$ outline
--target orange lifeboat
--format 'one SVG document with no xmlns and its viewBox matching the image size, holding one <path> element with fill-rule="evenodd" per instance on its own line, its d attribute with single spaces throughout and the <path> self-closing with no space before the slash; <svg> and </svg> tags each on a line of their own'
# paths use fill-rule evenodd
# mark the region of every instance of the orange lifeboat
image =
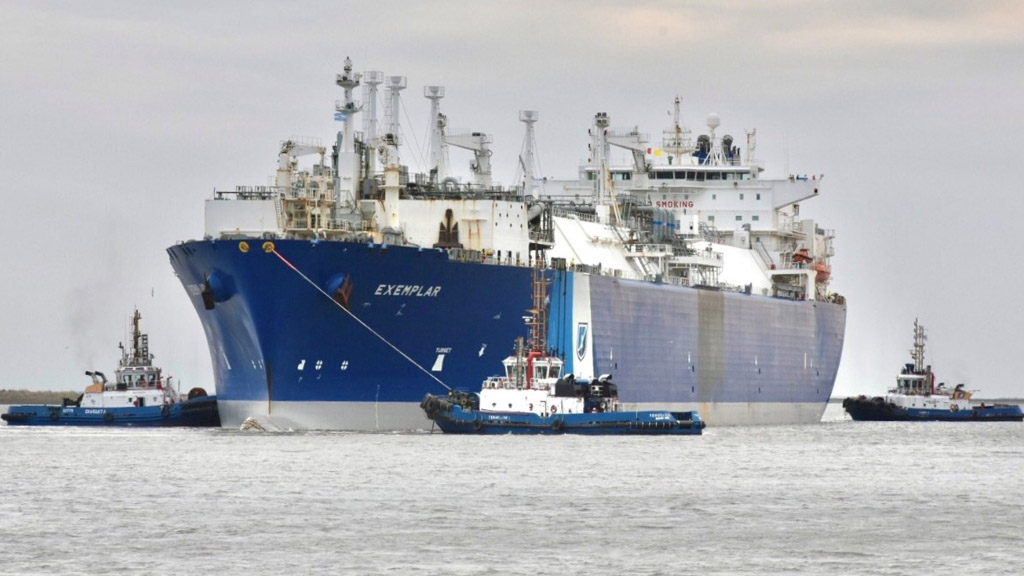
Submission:
<svg viewBox="0 0 1024 576">
<path fill-rule="evenodd" d="M 816 272 L 815 280 L 820 283 L 825 281 L 829 279 L 830 275 L 830 269 L 828 265 L 823 261 L 819 260 L 814 264 L 813 268 Z"/>
<path fill-rule="evenodd" d="M 812 258 L 809 254 L 807 249 L 801 248 L 793 253 L 792 260 L 797 263 L 808 263 L 812 261 Z"/>
</svg>

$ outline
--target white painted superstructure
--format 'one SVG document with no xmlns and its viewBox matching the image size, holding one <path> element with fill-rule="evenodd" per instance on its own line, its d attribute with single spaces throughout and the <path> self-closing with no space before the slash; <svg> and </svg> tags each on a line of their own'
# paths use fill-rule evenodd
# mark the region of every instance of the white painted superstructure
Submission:
<svg viewBox="0 0 1024 576">
<path fill-rule="evenodd" d="M 680 99 L 674 101 L 673 125 L 666 129 L 659 147 L 635 127 L 613 128 L 609 114 L 597 113 L 590 131 L 590 156 L 574 180 L 543 179 L 538 172 L 533 128 L 540 115 L 531 109 L 519 112 L 527 132 L 516 170 L 523 176 L 516 188 L 504 189 L 491 185 L 491 135 L 483 132 L 447 134 L 447 116 L 439 110 L 445 87 L 425 86 L 423 95 L 431 101 L 430 174 L 411 177 L 399 159 L 403 141 L 398 111 L 407 78 L 375 72 L 355 73 L 349 60 L 336 82 L 345 91 L 335 110 L 341 126 L 333 155 L 315 141 L 286 141 L 281 149 L 274 186 L 240 187 L 207 202 L 206 235 L 213 238 L 248 237 L 362 237 L 369 241 L 462 250 L 471 258 L 503 264 L 527 264 L 531 251 L 542 250 L 548 259 L 560 259 L 593 273 L 810 300 L 828 299 L 833 232 L 800 215 L 800 203 L 818 196 L 822 182 L 821 175 L 790 175 L 783 179 L 765 179 L 755 157 L 757 131 L 747 131 L 743 150 L 728 133 L 720 136 L 722 121 L 718 113 L 707 116 L 707 132 L 693 141 L 691 130 L 680 123 Z M 447 156 L 450 145 L 472 151 L 468 182 L 452 176 Z M 378 85 L 386 87 L 384 130 L 379 135 L 375 116 Z M 365 107 L 352 99 L 352 91 L 364 83 L 368 100 Z M 612 149 L 625 151 L 631 163 L 613 166 Z M 353 116 L 364 112 L 364 135 L 352 131 Z M 313 166 L 300 170 L 300 160 L 312 157 Z M 367 180 L 379 164 L 384 173 Z M 439 239 L 438 225 L 449 236 Z"/>
</svg>

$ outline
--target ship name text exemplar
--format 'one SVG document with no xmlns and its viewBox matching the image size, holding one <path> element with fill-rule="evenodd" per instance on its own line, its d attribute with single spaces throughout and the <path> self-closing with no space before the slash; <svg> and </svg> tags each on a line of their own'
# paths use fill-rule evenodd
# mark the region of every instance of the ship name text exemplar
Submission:
<svg viewBox="0 0 1024 576">
<path fill-rule="evenodd" d="M 426 297 L 437 297 L 441 290 L 441 286 L 403 285 L 394 285 L 380 284 L 373 295 L 380 296 L 403 296 Z"/>
</svg>

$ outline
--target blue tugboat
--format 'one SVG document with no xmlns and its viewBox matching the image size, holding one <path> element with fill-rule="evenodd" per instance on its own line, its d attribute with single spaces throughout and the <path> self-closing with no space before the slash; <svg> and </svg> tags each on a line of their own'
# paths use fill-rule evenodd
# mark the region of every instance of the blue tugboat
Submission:
<svg viewBox="0 0 1024 576">
<path fill-rule="evenodd" d="M 529 351 L 525 349 L 522 338 L 518 338 L 515 352 L 503 361 L 505 372 L 503 376 L 492 376 L 485 380 L 479 393 L 452 390 L 447 396 L 426 395 L 420 404 L 426 414 L 445 433 L 468 434 L 583 434 L 700 435 L 705 425 L 696 411 L 676 412 L 662 410 L 624 411 L 619 401 L 617 387 L 608 374 L 589 382 L 576 381 L 572 375 L 562 376 L 563 360 L 547 353 L 544 336 L 546 321 L 544 277 L 535 269 L 534 278 L 534 306 L 528 321 L 531 328 Z"/>
<path fill-rule="evenodd" d="M 855 421 L 954 421 L 958 422 L 999 421 L 1024 421 L 1024 413 L 1020 406 L 996 403 L 972 402 L 972 391 L 964 390 L 964 384 L 959 384 L 952 390 L 948 390 L 944 384 L 935 385 L 935 377 L 930 365 L 924 364 L 925 331 L 915 318 L 914 331 L 914 347 L 911 352 L 913 363 L 907 363 L 897 377 L 896 385 L 883 397 L 870 397 L 862 396 L 844 399 L 843 407 Z"/>
<path fill-rule="evenodd" d="M 216 397 L 210 396 L 201 388 L 192 388 L 184 399 L 170 384 L 170 377 L 164 380 L 161 369 L 153 365 L 153 357 L 148 348 L 148 335 L 141 333 L 139 323 L 141 316 L 136 309 L 132 322 L 132 342 L 129 351 L 121 345 L 122 357 L 115 372 L 113 383 L 100 371 L 86 371 L 92 382 L 76 400 L 65 399 L 62 405 L 14 405 L 0 417 L 10 425 L 55 426 L 118 426 L 161 427 L 178 426 L 199 427 L 220 426 Z"/>
</svg>

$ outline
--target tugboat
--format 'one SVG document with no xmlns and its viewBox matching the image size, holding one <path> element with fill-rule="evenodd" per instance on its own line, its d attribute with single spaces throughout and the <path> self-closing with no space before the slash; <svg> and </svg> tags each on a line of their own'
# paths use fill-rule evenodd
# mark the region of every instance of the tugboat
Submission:
<svg viewBox="0 0 1024 576">
<path fill-rule="evenodd" d="M 935 385 L 935 376 L 930 366 L 924 363 L 925 331 L 915 318 L 914 329 L 914 346 L 910 353 L 914 362 L 905 364 L 897 378 L 895 387 L 891 389 L 885 397 L 870 397 L 862 396 L 844 399 L 843 406 L 853 420 L 860 421 L 1018 421 L 1024 420 L 1024 411 L 1017 405 L 981 402 L 976 404 L 971 401 L 973 392 L 964 389 L 964 384 L 959 384 L 951 391 L 942 383 Z"/>
<path fill-rule="evenodd" d="M 170 384 L 171 376 L 164 380 L 161 368 L 153 366 L 153 356 L 148 349 L 148 335 L 141 333 L 139 323 L 142 315 L 135 309 L 132 321 L 132 341 L 129 350 L 120 344 L 122 355 L 112 383 L 101 371 L 86 371 L 93 381 L 76 400 L 65 398 L 62 405 L 14 405 L 0 417 L 10 425 L 57 426 L 123 426 L 156 427 L 182 426 L 195 427 L 220 427 L 220 420 L 215 396 L 209 396 L 203 388 L 192 388 L 183 399 Z"/>
<path fill-rule="evenodd" d="M 514 353 L 503 361 L 505 375 L 485 378 L 480 393 L 451 390 L 447 397 L 427 394 L 421 402 L 421 408 L 445 433 L 508 434 L 583 434 L 700 435 L 705 425 L 696 411 L 674 412 L 661 410 L 623 411 L 618 398 L 617 386 L 610 375 L 603 375 L 591 382 L 576 381 L 573 375 L 562 376 L 563 360 L 548 353 L 544 336 L 546 331 L 545 288 L 542 271 L 534 269 L 534 305 L 527 322 L 531 329 L 529 348 L 525 347 L 522 338 L 517 339 Z"/>
</svg>

